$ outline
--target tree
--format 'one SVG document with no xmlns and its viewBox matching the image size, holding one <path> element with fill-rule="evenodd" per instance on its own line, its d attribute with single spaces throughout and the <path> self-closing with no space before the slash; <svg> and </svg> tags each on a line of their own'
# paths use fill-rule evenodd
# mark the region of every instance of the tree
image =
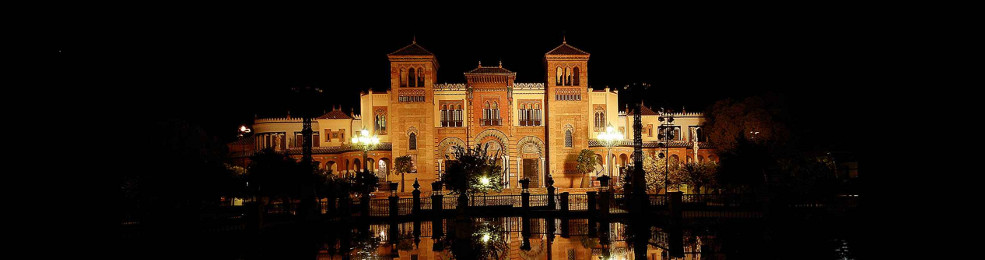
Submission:
<svg viewBox="0 0 985 260">
<path fill-rule="evenodd" d="M 647 155 L 644 152 L 643 157 L 643 169 L 645 173 L 644 177 L 647 183 L 647 191 L 656 193 L 667 188 L 665 184 L 665 175 L 667 174 L 666 168 L 667 164 L 664 158 L 659 158 L 657 154 Z M 670 175 L 666 180 L 670 182 L 671 185 L 679 185 L 682 179 L 679 173 L 679 167 L 674 166 L 677 164 L 674 160 L 671 160 Z M 630 181 L 630 173 L 624 176 L 624 181 Z"/>
<path fill-rule="evenodd" d="M 584 175 L 586 175 L 595 171 L 595 166 L 599 163 L 595 154 L 593 151 L 587 149 L 583 149 L 578 156 L 577 161 L 576 169 Z M 582 176 L 582 183 L 581 187 L 585 187 L 585 178 L 586 177 Z"/>
<path fill-rule="evenodd" d="M 503 189 L 502 182 L 502 167 L 499 162 L 499 152 L 493 155 L 488 155 L 488 145 L 484 146 L 477 145 L 473 148 L 464 148 L 460 146 L 456 146 L 453 154 L 454 158 L 457 162 L 448 165 L 448 170 L 442 175 L 442 179 L 446 186 L 455 192 L 461 194 L 467 194 L 484 193 L 491 190 L 500 191 Z"/>
<path fill-rule="evenodd" d="M 401 182 L 400 186 L 401 188 L 401 192 L 404 192 L 405 181 L 404 178 L 404 174 L 411 171 L 413 168 L 413 164 L 412 159 L 410 155 L 406 155 L 395 158 L 394 163 L 394 168 L 396 173 L 401 175 Z"/>
<path fill-rule="evenodd" d="M 700 193 L 702 187 L 707 187 L 713 185 L 715 182 L 715 176 L 717 165 L 713 162 L 690 162 L 683 165 L 680 169 L 680 175 L 683 182 L 687 184 L 693 189 L 693 193 L 698 194 Z"/>
<path fill-rule="evenodd" d="M 789 119 L 781 98 L 774 95 L 748 97 L 741 101 L 735 101 L 731 99 L 720 100 L 710 107 L 706 114 L 706 127 L 702 130 L 709 137 L 709 141 L 721 152 L 728 152 L 736 149 L 741 141 L 745 140 L 755 144 L 764 145 L 782 144 L 789 139 L 790 135 L 787 123 Z"/>
</svg>

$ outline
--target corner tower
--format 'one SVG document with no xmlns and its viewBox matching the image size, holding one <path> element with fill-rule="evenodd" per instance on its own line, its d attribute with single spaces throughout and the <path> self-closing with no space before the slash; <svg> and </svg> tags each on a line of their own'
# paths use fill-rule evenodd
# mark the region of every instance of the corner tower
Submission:
<svg viewBox="0 0 985 260">
<path fill-rule="evenodd" d="M 381 134 L 388 135 L 392 145 L 392 154 L 394 158 L 410 154 L 417 172 L 408 174 L 400 186 L 410 186 L 416 177 L 423 183 L 430 183 L 436 179 L 434 154 L 435 148 L 434 134 L 431 130 L 434 123 L 433 106 L 433 86 L 437 74 L 438 64 L 434 54 L 417 44 L 415 39 L 411 44 L 389 54 L 391 83 L 389 92 L 390 100 L 388 108 L 374 108 L 374 116 L 381 111 L 389 119 L 398 119 L 388 121 L 387 131 Z M 431 187 L 421 187 L 429 190 Z"/>
<path fill-rule="evenodd" d="M 588 148 L 590 109 L 588 91 L 588 72 L 587 65 L 590 54 L 584 51 L 567 44 L 565 39 L 561 45 L 551 50 L 545 54 L 545 62 L 547 66 L 545 99 L 548 104 L 546 112 L 548 151 L 549 156 L 547 164 L 549 171 L 555 179 L 556 187 L 578 187 L 579 174 L 576 169 L 577 157 L 580 151 Z"/>
</svg>

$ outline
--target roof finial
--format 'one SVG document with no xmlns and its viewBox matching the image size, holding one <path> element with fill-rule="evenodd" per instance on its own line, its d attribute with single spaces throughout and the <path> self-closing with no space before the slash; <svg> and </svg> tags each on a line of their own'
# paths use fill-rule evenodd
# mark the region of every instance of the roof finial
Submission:
<svg viewBox="0 0 985 260">
<path fill-rule="evenodd" d="M 500 68 L 504 67 L 502 65 L 502 61 L 500 58 L 499 63 L 499 68 Z"/>
<path fill-rule="evenodd" d="M 565 44 L 566 44 L 566 35 L 563 34 L 562 37 L 562 43 Z"/>
<path fill-rule="evenodd" d="M 481 62 L 481 60 L 479 60 L 478 63 L 478 67 L 482 67 Z"/>
<path fill-rule="evenodd" d="M 416 44 L 416 32 L 413 36 L 412 40 L 412 44 Z"/>
</svg>

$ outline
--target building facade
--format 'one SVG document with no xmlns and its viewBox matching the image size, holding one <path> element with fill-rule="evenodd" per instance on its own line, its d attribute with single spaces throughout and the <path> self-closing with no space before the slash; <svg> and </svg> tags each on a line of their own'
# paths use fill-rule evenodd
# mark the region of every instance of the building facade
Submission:
<svg viewBox="0 0 985 260">
<path fill-rule="evenodd" d="M 609 160 L 615 178 L 623 174 L 621 169 L 632 162 L 632 113 L 627 109 L 620 110 L 617 89 L 593 89 L 588 83 L 590 54 L 564 42 L 544 55 L 547 79 L 543 82 L 515 82 L 516 73 L 503 67 L 502 62 L 493 66 L 481 65 L 464 73 L 464 83 L 435 83 L 439 64 L 434 54 L 414 42 L 389 54 L 390 68 L 390 85 L 384 93 L 369 91 L 360 94 L 360 109 L 346 113 L 337 108 L 313 120 L 314 139 L 313 157 L 323 169 L 331 170 L 334 174 L 347 175 L 362 167 L 375 171 L 382 180 L 398 182 L 402 179 L 393 173 L 391 163 L 394 157 L 410 155 L 414 163 L 414 172 L 406 174 L 402 185 L 410 186 L 416 179 L 426 191 L 453 160 L 452 152 L 456 146 L 487 146 L 490 154 L 498 154 L 504 168 L 504 185 L 508 188 L 518 188 L 518 181 L 525 178 L 530 180 L 530 187 L 544 187 L 548 175 L 554 178 L 556 187 L 584 187 L 593 185 L 593 179 L 604 172 L 605 164 L 599 165 L 597 173 L 583 174 L 576 170 L 577 157 L 584 148 L 594 151 L 601 162 L 608 151 L 595 137 L 611 125 L 627 138 L 612 148 Z M 701 113 L 687 112 L 665 113 L 676 118 L 672 126 L 662 127 L 658 119 L 660 114 L 644 106 L 642 112 L 644 151 L 647 155 L 667 152 L 672 162 L 718 160 L 704 141 L 700 128 L 704 120 Z M 285 152 L 297 158 L 301 156 L 301 119 L 288 116 L 283 118 L 258 118 L 252 126 L 254 135 L 229 145 L 235 156 L 247 157 L 254 151 L 267 148 Z M 380 138 L 381 144 L 370 151 L 363 162 L 363 151 L 351 148 L 349 139 L 364 129 Z M 659 131 L 671 131 L 675 133 L 668 148 L 659 148 Z"/>
</svg>

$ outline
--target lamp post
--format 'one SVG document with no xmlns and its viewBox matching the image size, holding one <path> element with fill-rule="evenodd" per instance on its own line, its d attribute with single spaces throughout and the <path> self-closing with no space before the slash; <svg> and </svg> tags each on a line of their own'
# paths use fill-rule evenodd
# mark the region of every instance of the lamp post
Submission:
<svg viewBox="0 0 985 260">
<path fill-rule="evenodd" d="M 238 136 L 240 137 L 241 151 L 241 163 L 244 169 L 246 168 L 245 159 L 246 154 L 245 151 L 245 136 L 250 133 L 252 132 L 252 130 L 244 125 L 241 125 L 239 129 L 238 130 Z"/>
<path fill-rule="evenodd" d="M 379 138 L 374 135 L 370 135 L 367 129 L 363 128 L 360 132 L 360 135 L 352 137 L 351 141 L 353 146 L 363 151 L 363 160 L 360 162 L 363 163 L 364 172 L 368 172 L 367 154 L 369 150 L 373 149 L 377 145 L 379 144 Z"/>
<path fill-rule="evenodd" d="M 665 193 L 669 191 L 669 158 L 669 148 L 670 140 L 675 137 L 671 128 L 673 125 L 674 117 L 668 114 L 664 108 L 661 108 L 660 116 L 658 118 L 660 125 L 663 129 L 659 135 L 664 141 L 663 145 L 665 149 L 664 157 L 665 163 Z"/>
<path fill-rule="evenodd" d="M 606 131 L 598 134 L 596 138 L 607 148 L 607 154 L 605 159 L 606 169 L 608 176 L 612 176 L 610 162 L 611 152 L 611 148 L 616 144 L 622 141 L 624 137 L 622 133 L 616 131 L 613 126 L 610 124 L 606 127 Z"/>
</svg>

